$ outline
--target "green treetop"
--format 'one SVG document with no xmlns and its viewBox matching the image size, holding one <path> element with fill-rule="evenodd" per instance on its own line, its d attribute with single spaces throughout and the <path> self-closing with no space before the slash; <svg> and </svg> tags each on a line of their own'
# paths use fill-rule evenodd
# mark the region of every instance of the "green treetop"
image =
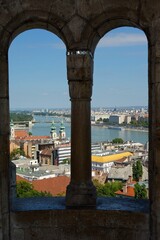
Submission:
<svg viewBox="0 0 160 240">
<path fill-rule="evenodd" d="M 147 190 L 145 186 L 145 184 L 139 185 L 141 184 L 137 183 L 134 185 L 135 197 L 137 199 L 146 199 L 147 197 Z"/>
<path fill-rule="evenodd" d="M 140 160 L 137 160 L 137 162 L 133 164 L 132 168 L 133 178 L 135 181 L 139 181 L 140 177 L 141 178 L 143 174 L 143 169 L 142 164 Z"/>
<path fill-rule="evenodd" d="M 34 188 L 31 183 L 30 183 L 23 181 L 19 181 L 16 186 L 17 193 L 17 197 L 21 198 L 32 197 L 36 197 L 43 196 L 41 197 L 45 196 L 43 197 L 48 196 L 53 196 L 48 192 L 39 192 L 36 190 Z"/>
<path fill-rule="evenodd" d="M 123 142 L 124 142 L 122 138 L 116 138 L 112 140 L 112 143 L 115 144 L 123 144 Z"/>
</svg>

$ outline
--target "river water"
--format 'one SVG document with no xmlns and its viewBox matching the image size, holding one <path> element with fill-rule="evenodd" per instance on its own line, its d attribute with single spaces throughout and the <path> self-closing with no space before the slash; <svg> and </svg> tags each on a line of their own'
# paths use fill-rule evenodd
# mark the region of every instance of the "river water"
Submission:
<svg viewBox="0 0 160 240">
<path fill-rule="evenodd" d="M 115 138 L 121 138 L 125 141 L 130 141 L 139 142 L 143 144 L 145 144 L 148 140 L 148 132 L 139 131 L 131 130 L 125 130 L 109 129 L 105 127 L 97 126 L 92 126 L 92 143 L 108 141 L 109 140 L 110 141 Z M 50 130 L 51 124 L 52 123 L 48 122 L 54 120 L 55 122 L 56 129 L 58 134 L 62 119 L 63 118 L 55 118 L 47 116 L 48 117 L 40 116 L 35 116 L 35 120 L 39 122 L 37 123 L 35 123 L 32 127 L 31 131 L 33 135 L 40 136 L 44 136 L 42 135 L 49 136 L 50 134 Z M 66 132 L 67 138 L 71 139 L 70 138 L 70 137 L 71 127 L 70 129 L 71 124 L 69 122 L 65 122 L 64 120 L 64 124 Z"/>
</svg>

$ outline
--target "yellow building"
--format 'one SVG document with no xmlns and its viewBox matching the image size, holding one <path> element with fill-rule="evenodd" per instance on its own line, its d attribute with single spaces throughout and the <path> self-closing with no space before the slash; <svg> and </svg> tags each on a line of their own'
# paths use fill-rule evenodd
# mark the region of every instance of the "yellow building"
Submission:
<svg viewBox="0 0 160 240">
<path fill-rule="evenodd" d="M 133 156 L 134 155 L 130 152 L 123 152 L 119 153 L 111 154 L 103 156 L 95 155 L 92 156 L 92 169 L 93 171 L 97 171 L 101 172 L 108 173 L 111 167 L 114 163 L 114 162 L 122 160 L 125 161 L 129 161 L 131 156 Z"/>
</svg>

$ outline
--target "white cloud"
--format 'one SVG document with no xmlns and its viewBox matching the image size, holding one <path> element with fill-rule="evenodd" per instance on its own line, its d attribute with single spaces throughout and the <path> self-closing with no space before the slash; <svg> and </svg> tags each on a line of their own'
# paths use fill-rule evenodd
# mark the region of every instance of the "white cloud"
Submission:
<svg viewBox="0 0 160 240">
<path fill-rule="evenodd" d="M 145 35 L 144 34 L 130 33 L 118 33 L 120 34 L 115 34 L 111 36 L 107 36 L 107 35 L 101 39 L 98 45 L 98 47 L 115 47 L 128 46 L 132 46 L 143 45 L 147 43 L 147 39 Z"/>
</svg>

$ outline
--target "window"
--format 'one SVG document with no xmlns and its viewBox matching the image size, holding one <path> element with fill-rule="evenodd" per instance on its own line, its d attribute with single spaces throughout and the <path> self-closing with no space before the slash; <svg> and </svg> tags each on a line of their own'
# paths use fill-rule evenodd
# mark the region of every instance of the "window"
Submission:
<svg viewBox="0 0 160 240">
<path fill-rule="evenodd" d="M 11 146 L 17 142 L 21 144 L 21 154 L 15 156 L 14 163 L 20 160 L 20 164 L 23 168 L 17 167 L 17 175 L 22 177 L 24 179 L 37 179 L 35 180 L 46 178 L 53 177 L 57 178 L 57 175 L 65 175 L 65 181 L 67 177 L 69 183 L 69 178 L 65 173 L 67 167 L 55 166 L 60 164 L 58 156 L 55 162 L 53 159 L 53 154 L 51 149 L 55 150 L 59 147 L 67 145 L 70 140 L 70 107 L 68 86 L 67 82 L 65 60 L 66 62 L 66 54 L 65 46 L 61 40 L 54 34 L 45 30 L 35 29 L 33 30 L 25 31 L 16 37 L 9 48 L 10 102 L 11 117 L 13 117 L 14 126 L 12 127 L 16 135 L 10 141 Z M 57 195 L 61 193 L 61 185 L 67 186 L 67 182 L 60 181 L 57 180 Z M 42 190 L 34 184 L 32 180 L 35 190 L 45 191 L 42 185 Z M 30 166 L 35 164 L 39 165 L 39 168 L 34 168 Z M 46 190 L 52 193 L 52 189 Z M 34 160 L 29 164 L 31 158 Z M 61 130 L 62 132 L 62 140 L 61 137 Z"/>
<path fill-rule="evenodd" d="M 106 180 L 112 176 L 119 179 L 122 174 L 122 168 L 124 171 L 125 178 L 122 180 L 126 182 L 132 172 L 132 166 L 137 161 L 138 155 L 143 166 L 143 183 L 148 182 L 148 128 L 148 98 L 147 85 L 148 81 L 147 70 L 147 40 L 145 34 L 138 29 L 127 27 L 121 27 L 108 32 L 99 42 L 96 48 L 94 59 L 94 79 L 92 103 L 92 143 L 97 142 L 101 142 L 101 151 L 104 155 L 101 159 L 100 165 L 105 161 L 113 165 L 109 170 L 109 174 L 106 174 Z M 130 152 L 130 155 L 126 156 L 121 156 L 121 153 Z M 93 154 L 96 155 L 100 155 L 99 150 Z M 114 166 L 117 162 L 118 166 Z M 148 184 L 145 185 L 148 189 Z M 142 158 L 146 156 L 145 160 Z"/>
</svg>

